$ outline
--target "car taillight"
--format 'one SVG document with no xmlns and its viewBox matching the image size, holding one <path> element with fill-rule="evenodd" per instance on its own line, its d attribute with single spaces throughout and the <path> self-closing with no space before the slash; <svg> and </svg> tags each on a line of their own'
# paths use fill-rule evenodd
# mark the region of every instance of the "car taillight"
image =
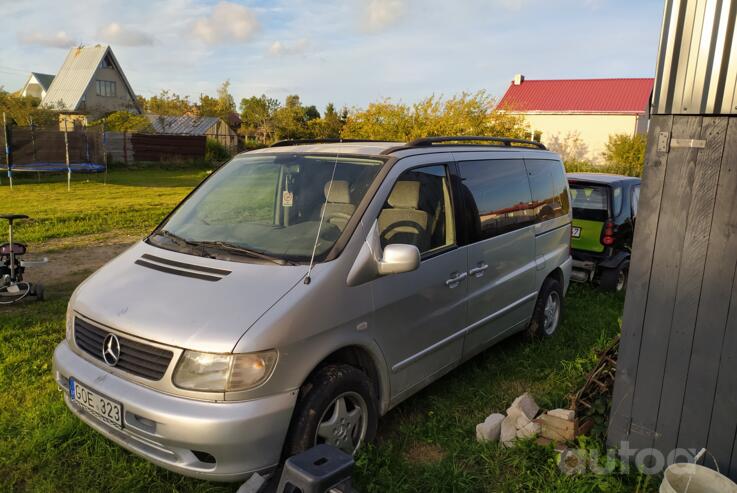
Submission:
<svg viewBox="0 0 737 493">
<path fill-rule="evenodd" d="M 615 239 L 614 238 L 614 225 L 611 221 L 607 221 L 604 227 L 603 237 L 602 235 L 601 243 L 606 246 L 610 246 L 614 244 Z"/>
</svg>

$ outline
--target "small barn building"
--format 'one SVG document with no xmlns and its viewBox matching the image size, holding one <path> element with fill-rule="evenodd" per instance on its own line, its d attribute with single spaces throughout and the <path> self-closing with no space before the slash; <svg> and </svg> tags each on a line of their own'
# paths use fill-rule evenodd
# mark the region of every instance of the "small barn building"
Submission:
<svg viewBox="0 0 737 493">
<path fill-rule="evenodd" d="M 575 156 L 565 156 L 599 163 L 610 135 L 617 134 L 633 135 L 647 132 L 648 105 L 653 86 L 653 78 L 577 79 L 555 80 L 526 80 L 524 76 L 517 74 L 497 107 L 502 110 L 523 116 L 530 127 L 532 137 L 555 150 L 564 147 L 570 148 L 572 138 L 581 142 Z"/>
<path fill-rule="evenodd" d="M 238 135 L 223 119 L 216 117 L 200 117 L 187 115 L 179 116 L 168 116 L 152 114 L 145 115 L 149 120 L 155 133 L 161 134 L 178 135 L 203 135 L 219 142 L 232 154 L 238 150 Z"/>
</svg>

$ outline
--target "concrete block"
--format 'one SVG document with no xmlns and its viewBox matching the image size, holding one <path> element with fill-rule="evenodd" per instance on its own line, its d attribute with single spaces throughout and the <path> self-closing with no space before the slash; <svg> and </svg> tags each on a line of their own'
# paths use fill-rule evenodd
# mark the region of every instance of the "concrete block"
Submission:
<svg viewBox="0 0 737 493">
<path fill-rule="evenodd" d="M 500 440 L 505 446 L 512 446 L 517 434 L 516 422 L 517 416 L 513 415 L 511 416 L 507 415 L 501 423 Z"/>
<path fill-rule="evenodd" d="M 555 409 L 547 412 L 548 415 L 552 416 L 569 421 L 575 421 L 575 411 L 568 409 Z"/>
<path fill-rule="evenodd" d="M 520 411 L 530 420 L 535 418 L 540 409 L 532 396 L 527 391 L 514 400 L 507 412 L 508 416 L 514 409 L 518 409 Z"/>
<path fill-rule="evenodd" d="M 502 422 L 505 418 L 503 414 L 494 413 L 487 417 L 484 422 L 480 423 L 476 426 L 476 437 L 479 442 L 490 441 L 495 441 L 499 440 L 501 432 L 501 426 Z"/>
<path fill-rule="evenodd" d="M 259 493 L 263 488 L 266 482 L 266 479 L 258 474 L 259 473 L 254 473 L 247 481 L 240 486 L 236 493 Z"/>
</svg>

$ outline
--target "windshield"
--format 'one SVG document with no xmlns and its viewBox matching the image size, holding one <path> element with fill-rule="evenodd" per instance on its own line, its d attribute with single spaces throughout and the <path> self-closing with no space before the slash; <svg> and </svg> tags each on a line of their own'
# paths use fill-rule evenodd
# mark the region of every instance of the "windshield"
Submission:
<svg viewBox="0 0 737 493">
<path fill-rule="evenodd" d="M 339 237 L 383 164 L 380 159 L 297 154 L 279 154 L 275 155 L 254 155 L 237 157 L 220 169 L 187 199 L 149 239 L 153 243 L 166 248 L 212 255 L 220 249 L 228 254 L 271 260 L 309 261 L 324 212 L 324 218 L 315 250 L 318 261 L 328 253 Z"/>
<path fill-rule="evenodd" d="M 573 212 L 574 218 L 602 221 L 606 221 L 609 215 L 608 194 L 606 187 L 596 186 L 585 184 L 570 183 L 570 191 L 572 199 Z"/>
</svg>

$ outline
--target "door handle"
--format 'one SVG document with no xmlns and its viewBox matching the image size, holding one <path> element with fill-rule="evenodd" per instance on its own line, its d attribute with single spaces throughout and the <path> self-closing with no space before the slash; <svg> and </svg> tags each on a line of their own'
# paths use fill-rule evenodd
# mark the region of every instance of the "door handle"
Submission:
<svg viewBox="0 0 737 493">
<path fill-rule="evenodd" d="M 455 273 L 451 275 L 454 276 L 450 278 L 445 281 L 445 283 L 450 289 L 457 287 L 461 281 L 467 277 L 467 273 L 466 272 L 462 272 L 460 273 Z"/>
<path fill-rule="evenodd" d="M 485 270 L 487 270 L 489 266 L 485 263 L 484 262 L 480 262 L 478 266 L 469 270 L 468 274 L 478 278 L 482 277 L 484 274 Z"/>
</svg>

